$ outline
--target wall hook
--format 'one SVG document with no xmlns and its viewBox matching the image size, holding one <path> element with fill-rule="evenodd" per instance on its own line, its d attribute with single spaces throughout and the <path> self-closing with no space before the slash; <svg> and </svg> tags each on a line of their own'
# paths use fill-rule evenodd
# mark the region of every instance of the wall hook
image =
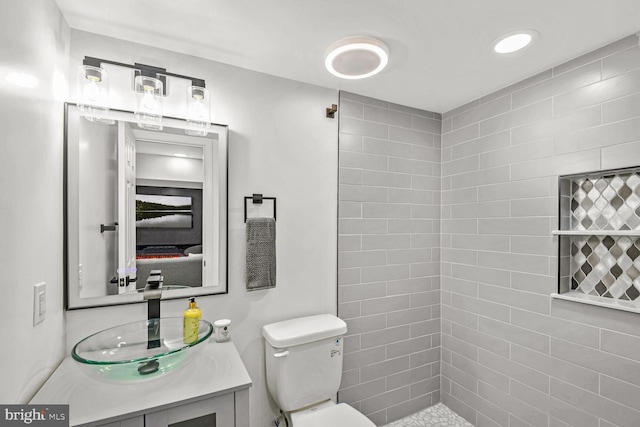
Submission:
<svg viewBox="0 0 640 427">
<path fill-rule="evenodd" d="M 331 108 L 326 108 L 326 117 L 330 118 L 334 118 L 338 108 L 337 104 L 332 104 Z"/>
</svg>

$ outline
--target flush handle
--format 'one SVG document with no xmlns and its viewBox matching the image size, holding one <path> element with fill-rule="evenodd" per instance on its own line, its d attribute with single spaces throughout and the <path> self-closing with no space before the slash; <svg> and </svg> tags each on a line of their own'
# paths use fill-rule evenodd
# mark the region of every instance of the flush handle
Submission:
<svg viewBox="0 0 640 427">
<path fill-rule="evenodd" d="M 290 354 L 289 350 L 285 350 L 285 351 L 277 353 L 275 353 L 272 355 L 276 358 L 280 358 L 288 356 Z"/>
</svg>

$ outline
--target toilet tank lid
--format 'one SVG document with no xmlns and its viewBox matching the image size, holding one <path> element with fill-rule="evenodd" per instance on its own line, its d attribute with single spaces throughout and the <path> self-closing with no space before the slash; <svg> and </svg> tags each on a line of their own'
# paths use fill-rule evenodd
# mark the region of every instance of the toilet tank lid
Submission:
<svg viewBox="0 0 640 427">
<path fill-rule="evenodd" d="M 328 314 L 319 315 L 297 318 L 270 324 L 263 326 L 262 333 L 265 339 L 275 348 L 282 348 L 300 345 L 324 339 L 344 335 L 347 331 L 347 326 L 345 322 L 334 315 Z"/>
</svg>

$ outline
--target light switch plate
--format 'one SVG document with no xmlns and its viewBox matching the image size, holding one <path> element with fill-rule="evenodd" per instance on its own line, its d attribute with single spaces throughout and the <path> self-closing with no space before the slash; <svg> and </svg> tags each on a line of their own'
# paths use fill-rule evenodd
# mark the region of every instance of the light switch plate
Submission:
<svg viewBox="0 0 640 427">
<path fill-rule="evenodd" d="M 33 324 L 34 326 L 41 322 L 45 319 L 46 307 L 46 283 L 42 282 L 34 285 L 33 312 Z"/>
</svg>

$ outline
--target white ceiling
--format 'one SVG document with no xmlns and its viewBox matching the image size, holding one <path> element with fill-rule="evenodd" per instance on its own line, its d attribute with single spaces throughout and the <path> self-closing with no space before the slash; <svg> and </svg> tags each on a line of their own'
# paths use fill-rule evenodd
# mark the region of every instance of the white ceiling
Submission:
<svg viewBox="0 0 640 427">
<path fill-rule="evenodd" d="M 444 112 L 607 44 L 640 31 L 640 0 L 442 0 L 107 0 L 56 0 L 69 24 L 73 28 L 163 48 L 270 74 L 326 87 L 345 90 L 409 106 L 439 112 Z M 380 38 L 390 47 L 389 66 L 379 75 L 361 81 L 345 81 L 331 75 L 323 68 L 326 48 L 339 39 L 354 35 L 365 35 Z M 498 57 L 487 49 L 491 42 L 504 33 L 523 28 L 536 30 L 541 34 L 535 45 L 511 57 Z"/>
</svg>

